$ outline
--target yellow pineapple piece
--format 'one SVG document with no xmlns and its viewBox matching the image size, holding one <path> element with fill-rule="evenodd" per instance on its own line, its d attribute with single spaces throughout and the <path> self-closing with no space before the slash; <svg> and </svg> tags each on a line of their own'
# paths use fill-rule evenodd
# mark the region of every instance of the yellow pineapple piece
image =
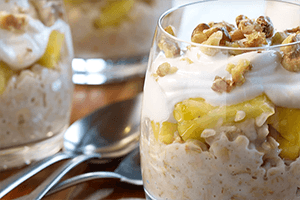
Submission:
<svg viewBox="0 0 300 200">
<path fill-rule="evenodd" d="M 204 99 L 202 98 L 191 98 L 189 99 L 188 99 L 176 104 L 173 113 L 174 118 L 179 122 L 190 120 L 202 116 L 206 114 L 210 111 L 214 109 L 216 107 L 209 105 L 211 104 L 206 103 Z"/>
<path fill-rule="evenodd" d="M 289 141 L 293 143 L 300 144 L 300 123 L 299 125 L 300 119 L 300 109 L 293 109 L 280 107 L 276 107 L 276 111 L 274 115 L 273 116 L 269 118 L 268 122 L 280 133 L 282 137 Z"/>
<path fill-rule="evenodd" d="M 279 144 L 279 148 L 283 151 L 280 152 L 280 156 L 287 159 L 294 160 L 299 157 L 300 145 L 298 144 L 296 144 L 287 140 L 281 136 L 278 136 L 276 139 Z"/>
<path fill-rule="evenodd" d="M 235 119 L 237 112 L 243 111 L 245 114 L 245 119 L 254 118 L 261 116 L 261 114 L 266 113 L 270 116 L 275 113 L 274 107 L 271 101 L 264 95 L 260 95 L 254 99 L 237 104 L 228 106 L 223 106 L 217 107 L 210 111 L 206 114 L 202 116 L 186 121 L 184 120 L 178 123 L 178 130 L 179 134 L 182 138 L 185 141 L 189 139 L 197 139 L 203 141 L 201 134 L 203 130 L 208 128 L 212 128 L 216 126 L 220 119 L 222 120 L 224 125 L 231 124 L 235 123 Z M 203 106 L 204 110 L 209 105 Z"/>
<path fill-rule="evenodd" d="M 276 107 L 276 111 L 274 115 L 269 118 L 268 123 L 274 127 L 280 134 L 285 140 L 281 139 L 282 140 L 278 139 L 279 144 L 281 145 L 278 147 L 282 149 L 282 153 L 280 155 L 285 158 L 291 158 L 295 159 L 297 154 L 297 158 L 300 148 L 300 123 L 299 125 L 300 119 L 300 109 L 293 109 L 280 107 Z"/>
<path fill-rule="evenodd" d="M 96 28 L 102 28 L 110 26 L 116 26 L 120 24 L 124 19 L 126 19 L 128 12 L 130 11 L 134 4 L 134 0 L 117 0 L 119 1 L 113 0 L 109 0 L 111 1 L 108 1 L 106 6 L 102 8 L 101 14 L 100 14 L 99 18 L 94 21 L 94 24 Z"/>
<path fill-rule="evenodd" d="M 1 94 L 5 91 L 6 85 L 8 81 L 13 74 L 14 73 L 13 70 L 11 70 L 7 64 L 2 61 L 0 61 L 0 94 Z"/>
<path fill-rule="evenodd" d="M 47 44 L 46 50 L 44 54 L 40 59 L 37 63 L 45 67 L 52 69 L 56 66 L 60 58 L 60 54 L 61 50 L 64 40 L 64 34 L 61 33 L 55 30 L 53 31 L 52 31 L 49 37 L 48 46 Z"/>
<path fill-rule="evenodd" d="M 164 122 L 160 125 L 160 123 L 152 121 L 151 120 L 151 124 L 154 135 L 156 139 L 166 144 L 169 144 L 173 142 L 174 138 L 174 134 L 177 130 L 177 125 L 176 123 L 166 122 L 168 121 Z"/>
<path fill-rule="evenodd" d="M 87 1 L 85 0 L 64 0 L 65 5 L 66 4 L 79 5 Z"/>
</svg>

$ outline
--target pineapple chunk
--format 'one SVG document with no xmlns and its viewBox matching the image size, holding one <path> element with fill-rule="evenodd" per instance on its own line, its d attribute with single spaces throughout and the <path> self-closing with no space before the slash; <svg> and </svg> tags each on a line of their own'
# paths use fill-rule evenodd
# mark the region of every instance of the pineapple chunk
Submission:
<svg viewBox="0 0 300 200">
<path fill-rule="evenodd" d="M 117 26 L 125 19 L 126 19 L 128 12 L 130 11 L 134 4 L 134 0 L 120 0 L 116 1 L 114 0 L 110 0 L 104 8 L 102 8 L 102 11 L 99 17 L 99 18 L 94 21 L 94 26 L 97 28 L 102 28 L 112 26 Z"/>
<path fill-rule="evenodd" d="M 79 5 L 87 1 L 85 0 L 64 0 L 65 5 L 66 4 Z"/>
<path fill-rule="evenodd" d="M 210 105 L 210 104 L 205 103 L 205 100 L 202 98 L 191 98 L 189 99 L 188 99 L 176 104 L 173 113 L 174 118 L 179 122 L 190 120 L 201 116 L 206 114 L 210 111 L 214 109 L 215 107 Z"/>
<path fill-rule="evenodd" d="M 151 121 L 151 124 L 154 135 L 156 139 L 166 144 L 169 144 L 173 142 L 174 138 L 174 134 L 177 130 L 177 124 L 175 123 L 167 122 L 167 121 L 162 123 L 161 126 L 159 122 L 155 123 L 154 121 Z"/>
<path fill-rule="evenodd" d="M 0 94 L 1 94 L 5 91 L 6 85 L 8 81 L 13 74 L 13 70 L 10 69 L 7 64 L 1 61 L 0 62 Z"/>
<path fill-rule="evenodd" d="M 280 145 L 279 148 L 283 149 L 280 155 L 285 158 L 294 159 L 298 157 L 300 148 L 300 123 L 299 125 L 300 117 L 300 109 L 293 109 L 280 107 L 276 107 L 276 111 L 274 115 L 270 117 L 268 121 L 270 125 L 272 125 L 280 134 L 282 138 L 281 140 L 279 137 L 278 141 Z"/>
<path fill-rule="evenodd" d="M 274 108 L 272 103 L 265 95 L 261 95 L 249 101 L 233 105 L 217 107 L 213 109 L 206 114 L 198 116 L 191 120 L 181 120 L 183 118 L 178 117 L 181 121 L 178 124 L 178 130 L 179 134 L 182 138 L 185 141 L 189 139 L 197 139 L 201 141 L 205 141 L 200 137 L 203 130 L 208 128 L 212 128 L 216 126 L 221 118 L 224 124 L 230 124 L 235 123 L 235 119 L 237 112 L 242 111 L 246 114 L 244 121 L 246 119 L 259 117 L 262 114 L 267 112 L 270 117 L 274 112 Z M 204 112 L 203 113 L 207 112 L 206 110 L 210 105 L 205 105 L 199 109 L 203 108 Z M 192 115 L 187 115 L 190 116 Z"/>
<path fill-rule="evenodd" d="M 283 151 L 280 152 L 280 156 L 287 159 L 294 160 L 299 157 L 300 145 L 298 144 L 296 144 L 287 140 L 281 136 L 279 135 L 276 139 L 279 144 L 279 148 Z"/>
<path fill-rule="evenodd" d="M 61 50 L 64 40 L 64 34 L 61 33 L 55 30 L 53 31 L 52 31 L 49 37 L 48 46 L 47 44 L 46 50 L 44 54 L 40 59 L 38 62 L 38 64 L 51 69 L 55 68 L 60 58 L 60 54 Z"/>
</svg>

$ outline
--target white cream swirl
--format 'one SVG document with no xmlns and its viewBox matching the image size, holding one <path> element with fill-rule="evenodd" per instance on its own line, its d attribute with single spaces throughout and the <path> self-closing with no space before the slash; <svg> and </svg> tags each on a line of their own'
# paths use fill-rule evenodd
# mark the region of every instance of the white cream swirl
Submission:
<svg viewBox="0 0 300 200">
<path fill-rule="evenodd" d="M 151 68 L 153 71 L 149 72 L 146 78 L 144 91 L 145 95 L 144 100 L 144 115 L 158 121 L 163 121 L 169 119 L 172 115 L 173 108 L 176 103 L 188 98 L 195 97 L 202 97 L 209 103 L 213 105 L 230 105 L 242 102 L 253 98 L 263 93 L 267 95 L 274 104 L 285 107 L 294 108 L 300 108 L 300 73 L 289 72 L 283 68 L 280 62 L 280 57 L 277 52 L 273 50 L 265 51 L 261 53 L 255 52 L 250 52 L 235 56 L 231 56 L 220 52 L 216 55 L 212 57 L 204 54 L 195 46 L 183 56 L 190 58 L 194 63 L 190 64 L 180 58 L 166 58 L 161 53 L 154 61 Z M 250 61 L 253 67 L 252 70 L 245 74 L 246 81 L 242 86 L 236 87 L 229 93 L 218 93 L 212 90 L 211 87 L 216 76 L 231 78 L 231 75 L 226 70 L 227 63 L 232 63 L 236 64 L 242 58 Z M 175 74 L 160 77 L 157 81 L 150 75 L 155 72 L 159 65 L 167 61 L 173 66 L 179 68 Z M 196 54 L 200 55 L 199 59 Z"/>
</svg>

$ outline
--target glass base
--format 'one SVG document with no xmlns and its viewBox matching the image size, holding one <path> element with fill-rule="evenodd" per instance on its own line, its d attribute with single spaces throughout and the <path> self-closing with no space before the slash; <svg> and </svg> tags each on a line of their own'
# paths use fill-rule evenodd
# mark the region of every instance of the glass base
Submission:
<svg viewBox="0 0 300 200">
<path fill-rule="evenodd" d="M 146 200 L 158 200 L 155 198 L 151 195 L 150 195 L 148 191 L 144 188 Z"/>
<path fill-rule="evenodd" d="M 73 84 L 90 85 L 99 85 L 112 83 L 124 81 L 130 78 L 139 76 L 144 78 L 147 66 L 148 58 L 147 56 L 138 56 L 140 57 L 135 57 L 117 60 L 92 59 L 74 58 L 72 62 L 72 68 L 74 73 L 73 76 Z"/>
<path fill-rule="evenodd" d="M 61 150 L 61 149 L 63 145 L 63 137 L 64 131 L 61 132 L 61 133 L 54 136 L 45 140 L 35 143 L 30 144 L 25 146 L 21 146 L 13 148 L 6 149 L 0 150 L 0 172 L 5 170 L 22 167 L 22 166 L 29 165 L 31 162 L 41 160 L 56 153 Z"/>
</svg>

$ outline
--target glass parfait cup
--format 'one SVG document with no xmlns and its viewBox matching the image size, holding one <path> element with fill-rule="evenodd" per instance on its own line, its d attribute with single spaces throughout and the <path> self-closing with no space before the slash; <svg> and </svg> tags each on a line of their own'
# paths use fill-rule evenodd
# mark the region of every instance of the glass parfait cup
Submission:
<svg viewBox="0 0 300 200">
<path fill-rule="evenodd" d="M 63 140 L 63 132 L 68 127 L 71 109 L 71 105 L 73 89 L 71 64 L 73 56 L 73 48 L 70 28 L 66 20 L 62 1 L 51 1 L 42 0 L 38 1 L 24 0 L 18 1 L 0 1 L 0 8 L 0 109 L 0 171 L 29 164 L 33 161 L 39 160 L 56 153 L 62 148 Z"/>
<path fill-rule="evenodd" d="M 73 39 L 75 57 L 72 65 L 74 72 L 73 81 L 77 84 L 99 85 L 123 81 L 133 77 L 144 77 L 147 65 L 148 57 L 148 53 L 151 46 L 151 42 L 158 18 L 161 14 L 172 6 L 172 0 L 101 0 L 80 0 L 76 1 L 68 0 L 64 0 L 72 33 Z"/>
<path fill-rule="evenodd" d="M 299 157 L 300 143 L 300 86 L 300 53 L 299 17 L 289 17 L 300 15 L 300 5 L 279 1 L 203 1 L 174 8 L 166 12 L 160 17 L 151 50 L 145 82 L 142 112 L 140 144 L 142 172 L 145 192 L 148 199 L 248 199 L 299 199 L 300 177 L 300 161 Z M 278 17 L 279 8 L 291 11 L 290 15 Z"/>
</svg>

